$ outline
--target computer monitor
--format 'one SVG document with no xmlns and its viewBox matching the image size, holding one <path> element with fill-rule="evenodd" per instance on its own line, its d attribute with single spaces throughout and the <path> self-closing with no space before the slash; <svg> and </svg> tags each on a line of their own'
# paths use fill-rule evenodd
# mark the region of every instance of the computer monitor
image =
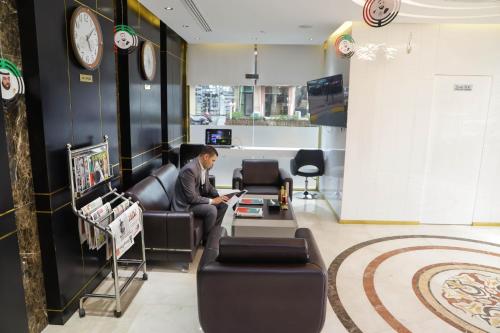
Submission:
<svg viewBox="0 0 500 333">
<path fill-rule="evenodd" d="M 205 144 L 215 146 L 231 146 L 232 144 L 232 130 L 230 129 L 206 129 Z"/>
</svg>

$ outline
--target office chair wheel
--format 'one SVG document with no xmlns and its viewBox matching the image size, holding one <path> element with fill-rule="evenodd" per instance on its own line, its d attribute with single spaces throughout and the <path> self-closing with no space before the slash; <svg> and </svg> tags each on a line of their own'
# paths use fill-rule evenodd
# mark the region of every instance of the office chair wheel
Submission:
<svg viewBox="0 0 500 333">
<path fill-rule="evenodd" d="M 79 308 L 79 317 L 82 318 L 86 316 L 86 313 L 84 309 L 83 308 Z"/>
<path fill-rule="evenodd" d="M 116 318 L 120 318 L 122 316 L 122 312 L 120 311 L 116 311 L 115 309 L 114 314 L 114 315 Z"/>
<path fill-rule="evenodd" d="M 143 273 L 142 280 L 146 281 L 147 279 L 148 281 L 148 274 L 147 273 Z"/>
</svg>

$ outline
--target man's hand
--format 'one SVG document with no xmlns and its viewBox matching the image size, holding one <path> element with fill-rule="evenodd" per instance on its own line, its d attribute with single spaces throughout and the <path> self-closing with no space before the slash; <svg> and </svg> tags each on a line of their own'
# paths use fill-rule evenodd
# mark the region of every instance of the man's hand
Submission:
<svg viewBox="0 0 500 333">
<path fill-rule="evenodd" d="M 213 205 L 217 205 L 221 203 L 224 203 L 229 200 L 228 197 L 224 196 L 218 196 L 220 197 L 213 198 L 212 197 L 211 202 Z"/>
</svg>

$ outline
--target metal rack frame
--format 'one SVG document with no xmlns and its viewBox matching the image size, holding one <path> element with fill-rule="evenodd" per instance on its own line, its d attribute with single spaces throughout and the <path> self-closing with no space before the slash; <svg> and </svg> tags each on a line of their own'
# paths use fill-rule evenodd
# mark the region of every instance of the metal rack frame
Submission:
<svg viewBox="0 0 500 333">
<path fill-rule="evenodd" d="M 113 215 L 113 211 L 95 221 L 91 220 L 78 209 L 76 204 L 77 200 L 83 197 L 98 186 L 106 184 L 108 192 L 101 196 L 103 199 L 111 195 L 115 197 L 108 202 L 112 203 L 118 200 L 128 201 L 132 203 L 131 199 L 125 197 L 122 193 L 118 193 L 117 189 L 112 187 L 111 180 L 113 178 L 111 165 L 109 165 L 109 150 L 108 137 L 104 135 L 104 142 L 99 144 L 78 149 L 72 150 L 71 144 L 67 144 L 69 170 L 72 201 L 72 209 L 75 215 L 93 227 L 99 229 L 112 239 L 112 277 L 114 281 L 114 294 L 104 294 L 86 293 L 80 298 L 79 305 L 79 316 L 84 318 L 85 314 L 83 304 L 85 300 L 92 297 L 97 298 L 106 298 L 115 300 L 115 308 L 114 315 L 118 318 L 122 316 L 121 298 L 124 293 L 141 268 L 143 271 L 142 280 L 147 280 L 146 262 L 144 237 L 143 218 L 141 213 L 140 222 L 141 226 L 142 260 L 134 259 L 118 259 L 116 255 L 116 240 L 109 226 L 105 228 L 98 224 Z M 108 178 L 80 192 L 75 191 L 75 185 L 73 159 L 73 155 L 82 153 L 104 146 L 108 155 L 108 166 L 110 174 Z M 133 272 L 120 287 L 118 269 L 119 264 L 132 265 L 137 265 Z"/>
</svg>

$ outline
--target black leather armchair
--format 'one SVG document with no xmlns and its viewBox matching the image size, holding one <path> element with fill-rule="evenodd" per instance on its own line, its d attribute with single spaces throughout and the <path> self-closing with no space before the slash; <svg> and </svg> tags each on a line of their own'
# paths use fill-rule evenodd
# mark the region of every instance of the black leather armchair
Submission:
<svg viewBox="0 0 500 333">
<path fill-rule="evenodd" d="M 197 272 L 198 313 L 201 326 L 205 333 L 261 333 L 276 332 L 299 333 L 319 333 L 323 326 L 325 317 L 327 293 L 327 272 L 313 236 L 309 229 L 298 229 L 294 238 L 234 238 L 226 237 L 226 230 L 220 226 L 213 229 L 210 235 Z"/>
<path fill-rule="evenodd" d="M 314 177 L 323 175 L 325 170 L 325 164 L 323 152 L 322 150 L 308 149 L 302 149 L 297 152 L 295 157 L 290 161 L 290 167 L 291 173 L 295 176 L 297 175 L 305 177 L 305 190 L 301 198 L 304 199 L 311 199 L 315 198 L 316 194 L 310 193 L 308 190 L 308 177 Z"/>
<path fill-rule="evenodd" d="M 203 228 L 202 220 L 194 218 L 192 212 L 174 212 L 170 210 L 173 197 L 174 186 L 178 175 L 177 170 L 173 164 L 168 164 L 154 171 L 152 175 L 147 177 L 139 182 L 127 191 L 126 195 L 130 197 L 134 200 L 138 200 L 143 208 L 143 215 L 146 255 L 148 259 L 159 260 L 166 260 L 176 262 L 192 262 L 194 257 L 197 246 L 201 243 Z"/>
<path fill-rule="evenodd" d="M 242 168 L 234 169 L 232 184 L 232 189 L 247 190 L 249 194 L 279 195 L 278 194 L 282 185 L 288 190 L 290 199 L 292 198 L 293 190 L 293 180 L 287 171 L 279 167 L 277 160 L 250 159 L 242 160 Z"/>
</svg>

